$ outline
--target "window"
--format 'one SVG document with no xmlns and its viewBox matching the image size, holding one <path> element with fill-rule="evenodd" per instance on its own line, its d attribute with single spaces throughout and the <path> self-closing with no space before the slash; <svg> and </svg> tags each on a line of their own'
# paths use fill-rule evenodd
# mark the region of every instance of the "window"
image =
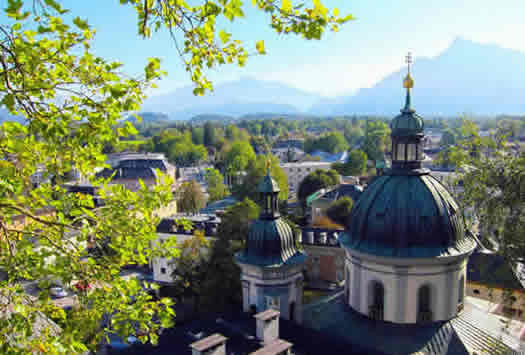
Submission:
<svg viewBox="0 0 525 355">
<path fill-rule="evenodd" d="M 377 281 L 373 281 L 369 289 L 371 292 L 371 302 L 369 306 L 369 317 L 375 320 L 384 320 L 384 288 L 382 284 Z"/>
<path fill-rule="evenodd" d="M 424 285 L 419 288 L 418 293 L 418 305 L 417 322 L 419 323 L 428 322 L 432 322 L 431 301 L 431 289 L 429 285 Z"/>
<path fill-rule="evenodd" d="M 401 143 L 400 143 L 398 144 L 397 145 L 396 156 L 396 160 L 400 161 L 404 161 L 405 159 L 405 144 Z"/>
<path fill-rule="evenodd" d="M 267 309 L 271 309 L 280 310 L 280 300 L 279 296 L 265 296 L 266 306 L 265 308 Z"/>
<path fill-rule="evenodd" d="M 410 161 L 415 161 L 416 159 L 416 148 L 415 144 L 411 143 L 412 144 L 407 144 L 407 160 Z"/>
<path fill-rule="evenodd" d="M 161 267 L 160 270 L 161 274 L 166 274 L 166 268 L 165 267 Z"/>
<path fill-rule="evenodd" d="M 481 292 L 477 289 L 474 289 L 473 292 L 474 294 L 479 295 L 480 293 Z"/>
</svg>

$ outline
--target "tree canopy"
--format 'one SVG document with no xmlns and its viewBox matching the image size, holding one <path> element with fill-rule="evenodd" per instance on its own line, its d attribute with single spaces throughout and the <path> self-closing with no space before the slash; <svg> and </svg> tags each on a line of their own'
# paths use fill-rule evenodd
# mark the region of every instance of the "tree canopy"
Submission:
<svg viewBox="0 0 525 355">
<path fill-rule="evenodd" d="M 233 192 L 239 199 L 248 198 L 254 201 L 259 201 L 260 196 L 257 191 L 258 184 L 267 173 L 267 163 L 270 162 L 270 172 L 273 178 L 278 184 L 280 191 L 278 198 L 283 201 L 288 199 L 289 188 L 287 175 L 280 166 L 280 163 L 278 158 L 271 154 L 265 155 L 260 154 L 256 158 L 249 163 L 246 169 L 246 175 L 233 188 Z"/>
<path fill-rule="evenodd" d="M 0 102 L 11 114 L 25 117 L 25 123 L 5 122 L 0 128 L 0 234 L 0 263 L 8 279 L 0 281 L 0 300 L 14 310 L 11 316 L 0 320 L 0 333 L 16 335 L 16 341 L 9 342 L 7 337 L 0 338 L 0 353 L 61 352 L 76 353 L 95 349 L 104 336 L 114 331 L 125 337 L 139 328 L 146 331 L 140 340 L 156 342 L 158 328 L 170 326 L 173 313 L 168 299 L 154 301 L 137 282 L 124 280 L 119 275 L 120 267 L 129 264 L 146 264 L 156 256 L 177 257 L 178 251 L 175 244 L 165 243 L 162 248 L 153 248 L 158 221 L 154 211 L 172 201 L 172 180 L 158 173 L 158 184 L 151 188 L 144 186 L 134 193 L 95 176 L 96 169 L 104 167 L 105 156 L 102 152 L 104 145 L 116 145 L 121 138 L 137 133 L 130 122 L 119 124 L 120 120 L 133 112 L 138 112 L 146 91 L 155 86 L 155 81 L 165 75 L 157 58 L 149 58 L 142 74 L 134 77 L 123 73 L 123 63 L 102 58 L 91 52 L 96 30 L 81 15 L 68 13 L 59 0 L 32 1 L 8 0 L 0 27 Z M 194 93 L 199 95 L 213 88 L 204 71 L 228 63 L 244 65 L 250 52 L 265 53 L 264 42 L 258 39 L 249 48 L 220 26 L 224 19 L 232 21 L 244 16 L 242 1 L 225 1 L 121 0 L 122 5 L 131 7 L 137 12 L 139 34 L 150 38 L 157 30 L 166 29 L 171 33 L 184 65 L 195 85 Z M 308 39 L 318 39 L 326 29 L 335 30 L 352 17 L 339 17 L 338 10 L 330 11 L 317 1 L 310 7 L 293 5 L 291 1 L 254 0 L 251 4 L 269 15 L 271 26 L 278 34 L 294 33 Z M 95 286 L 79 295 L 76 307 L 70 315 L 52 304 L 46 292 L 33 299 L 24 293 L 19 280 L 37 281 L 46 277 L 56 279 L 67 285 L 77 281 Z M 67 192 L 64 179 L 74 169 L 98 188 L 104 206 L 95 206 L 92 195 Z M 44 330 L 31 336 L 31 327 L 37 314 L 62 320 L 61 336 L 52 336 Z M 105 241 L 111 253 L 91 256 L 84 244 L 95 245 Z M 38 185 L 32 185 L 32 178 L 38 169 L 45 179 Z M 108 314 L 114 321 L 110 330 L 102 321 Z M 197 159 L 202 156 L 202 150 L 198 148 Z"/>
<path fill-rule="evenodd" d="M 365 152 L 361 150 L 350 150 L 346 163 L 337 163 L 333 164 L 333 169 L 337 171 L 342 175 L 347 176 L 361 176 L 366 172 L 367 156 Z"/>
<path fill-rule="evenodd" d="M 365 129 L 365 139 L 363 147 L 364 152 L 367 154 L 368 159 L 375 160 L 383 160 L 385 152 L 389 149 L 390 145 L 390 129 L 386 123 L 381 121 L 367 121 L 367 125 Z"/>
<path fill-rule="evenodd" d="M 349 147 L 343 134 L 337 131 L 333 131 L 318 137 L 312 137 L 307 139 L 304 144 L 304 148 L 305 152 L 309 153 L 313 152 L 317 150 L 324 151 L 330 153 L 337 153 L 345 151 Z"/>
<path fill-rule="evenodd" d="M 354 202 L 351 198 L 347 196 L 343 196 L 343 197 L 331 203 L 326 211 L 326 215 L 333 221 L 340 225 L 345 226 L 350 222 L 350 217 L 352 209 Z"/>
<path fill-rule="evenodd" d="M 318 169 L 313 172 L 305 177 L 299 186 L 297 198 L 302 202 L 304 206 L 306 203 L 306 198 L 315 192 L 321 189 L 337 185 L 339 182 L 339 174 L 334 169 L 326 170 Z"/>
<path fill-rule="evenodd" d="M 194 180 L 184 183 L 179 189 L 178 193 L 177 206 L 180 211 L 186 213 L 195 214 L 199 212 L 206 204 L 206 200 L 200 184 Z"/>
<path fill-rule="evenodd" d="M 480 136 L 478 126 L 470 120 L 464 120 L 460 129 L 461 135 L 456 146 L 450 148 L 449 157 L 456 167 L 458 178 L 457 183 L 462 182 L 464 190 L 459 199 L 463 208 L 468 214 L 468 220 L 475 233 L 479 231 L 482 241 L 486 247 L 498 250 L 510 262 L 523 262 L 523 252 L 525 245 L 525 152 L 513 150 L 507 141 L 505 132 L 497 132 L 493 135 L 485 136 Z"/>
<path fill-rule="evenodd" d="M 207 191 L 209 195 L 208 202 L 212 202 L 223 199 L 229 195 L 228 187 L 224 183 L 224 176 L 216 169 L 210 168 L 207 169 L 205 178 L 208 186 Z"/>
<path fill-rule="evenodd" d="M 225 238 L 231 241 L 241 241 L 243 243 L 248 234 L 249 228 L 254 220 L 258 218 L 260 209 L 258 205 L 247 197 L 243 201 L 239 202 L 233 206 L 231 206 L 221 218 L 221 223 L 219 224 L 218 233 L 217 233 L 220 238 Z"/>
</svg>

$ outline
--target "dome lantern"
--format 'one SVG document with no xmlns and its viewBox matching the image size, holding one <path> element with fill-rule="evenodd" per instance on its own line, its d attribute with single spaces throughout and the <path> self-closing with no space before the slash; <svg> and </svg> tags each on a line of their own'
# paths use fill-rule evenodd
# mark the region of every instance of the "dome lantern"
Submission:
<svg viewBox="0 0 525 355">
<path fill-rule="evenodd" d="M 278 196 L 280 189 L 276 181 L 271 177 L 270 168 L 270 161 L 268 160 L 266 164 L 267 172 L 266 176 L 262 179 L 257 188 L 257 191 L 262 202 L 262 209 L 260 219 L 276 219 L 280 216 L 278 208 Z"/>
<path fill-rule="evenodd" d="M 422 172 L 424 127 L 423 118 L 417 114 L 411 106 L 411 89 L 413 88 L 414 82 L 410 73 L 410 65 L 412 61 L 411 53 L 408 53 L 406 60 L 408 67 L 408 72 L 403 82 L 403 86 L 406 90 L 406 99 L 404 108 L 400 110 L 401 114 L 395 117 L 391 122 L 392 154 L 392 172 L 398 174 L 416 174 Z"/>
</svg>

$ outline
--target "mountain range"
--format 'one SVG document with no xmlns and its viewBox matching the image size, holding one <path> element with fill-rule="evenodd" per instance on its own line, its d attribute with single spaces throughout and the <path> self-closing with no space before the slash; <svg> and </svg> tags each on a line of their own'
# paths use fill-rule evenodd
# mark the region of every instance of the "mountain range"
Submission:
<svg viewBox="0 0 525 355">
<path fill-rule="evenodd" d="M 190 86 L 177 89 L 171 93 L 150 97 L 143 106 L 143 110 L 147 113 L 146 120 L 153 119 L 185 120 L 197 116 L 200 121 L 207 117 L 234 117 L 259 116 L 272 117 L 276 115 L 310 115 L 323 116 L 365 114 L 393 116 L 404 104 L 404 93 L 402 82 L 407 70 L 403 68 L 385 77 L 371 87 L 358 90 L 352 95 L 327 98 L 277 82 L 262 81 L 247 77 L 234 81 L 216 84 L 214 91 L 203 96 L 194 96 Z M 516 114 L 523 114 L 525 110 L 525 53 L 489 44 L 482 44 L 459 38 L 435 58 L 416 58 L 412 67 L 412 73 L 415 83 L 412 93 L 412 105 L 420 114 L 430 116 L 456 116 L 464 113 L 477 115 Z M 4 110 L 0 108 L 0 122 L 15 119 Z M 319 71 L 324 70 L 320 64 Z"/>
<path fill-rule="evenodd" d="M 456 116 L 464 113 L 478 115 L 511 114 L 519 114 L 524 112 L 525 92 L 525 53 L 489 44 L 482 44 L 459 38 L 438 56 L 430 58 L 416 58 L 412 68 L 412 75 L 415 81 L 412 97 L 413 107 L 422 115 Z M 360 89 L 352 95 L 332 98 L 326 98 L 294 88 L 278 82 L 270 82 L 247 78 L 216 85 L 214 93 L 200 97 L 193 96 L 191 87 L 181 88 L 169 94 L 153 97 L 146 102 L 145 108 L 151 111 L 167 112 L 171 119 L 183 119 L 202 114 L 215 114 L 239 117 L 247 114 L 260 113 L 269 113 L 292 114 L 305 113 L 322 116 L 363 114 L 394 115 L 404 104 L 404 92 L 402 88 L 402 82 L 407 70 L 403 68 L 389 75 L 371 87 Z"/>
</svg>

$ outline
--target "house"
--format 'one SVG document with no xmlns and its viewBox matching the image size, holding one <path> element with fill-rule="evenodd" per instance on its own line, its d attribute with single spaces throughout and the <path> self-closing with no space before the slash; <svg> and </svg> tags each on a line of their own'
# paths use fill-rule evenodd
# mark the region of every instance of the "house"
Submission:
<svg viewBox="0 0 525 355">
<path fill-rule="evenodd" d="M 321 217 L 326 215 L 325 213 L 329 206 L 335 201 L 343 197 L 349 197 L 356 203 L 363 191 L 363 187 L 359 185 L 349 184 L 342 184 L 338 186 L 329 190 L 323 190 L 323 192 L 319 194 L 315 194 L 307 199 L 307 205 L 309 205 L 311 210 L 311 222 L 317 221 Z"/>
<path fill-rule="evenodd" d="M 295 195 L 297 192 L 300 184 L 306 176 L 318 169 L 327 170 L 331 170 L 331 163 L 325 162 L 299 162 L 295 163 L 284 163 L 280 165 L 284 171 L 288 178 L 289 190 L 290 195 Z"/>
<path fill-rule="evenodd" d="M 174 216 L 162 219 L 157 228 L 157 243 L 161 245 L 167 240 L 171 238 L 176 238 L 177 244 L 181 244 L 192 238 L 196 230 L 202 230 L 207 238 L 211 238 L 216 235 L 217 230 L 220 220 L 214 215 L 197 215 L 193 216 Z M 172 281 L 171 275 L 173 271 L 172 259 L 164 258 L 156 258 L 149 263 L 153 274 L 153 281 L 159 284 L 170 284 Z M 181 226 L 176 223 L 177 218 L 183 218 L 191 221 L 193 227 L 189 230 L 186 230 Z"/>
</svg>

